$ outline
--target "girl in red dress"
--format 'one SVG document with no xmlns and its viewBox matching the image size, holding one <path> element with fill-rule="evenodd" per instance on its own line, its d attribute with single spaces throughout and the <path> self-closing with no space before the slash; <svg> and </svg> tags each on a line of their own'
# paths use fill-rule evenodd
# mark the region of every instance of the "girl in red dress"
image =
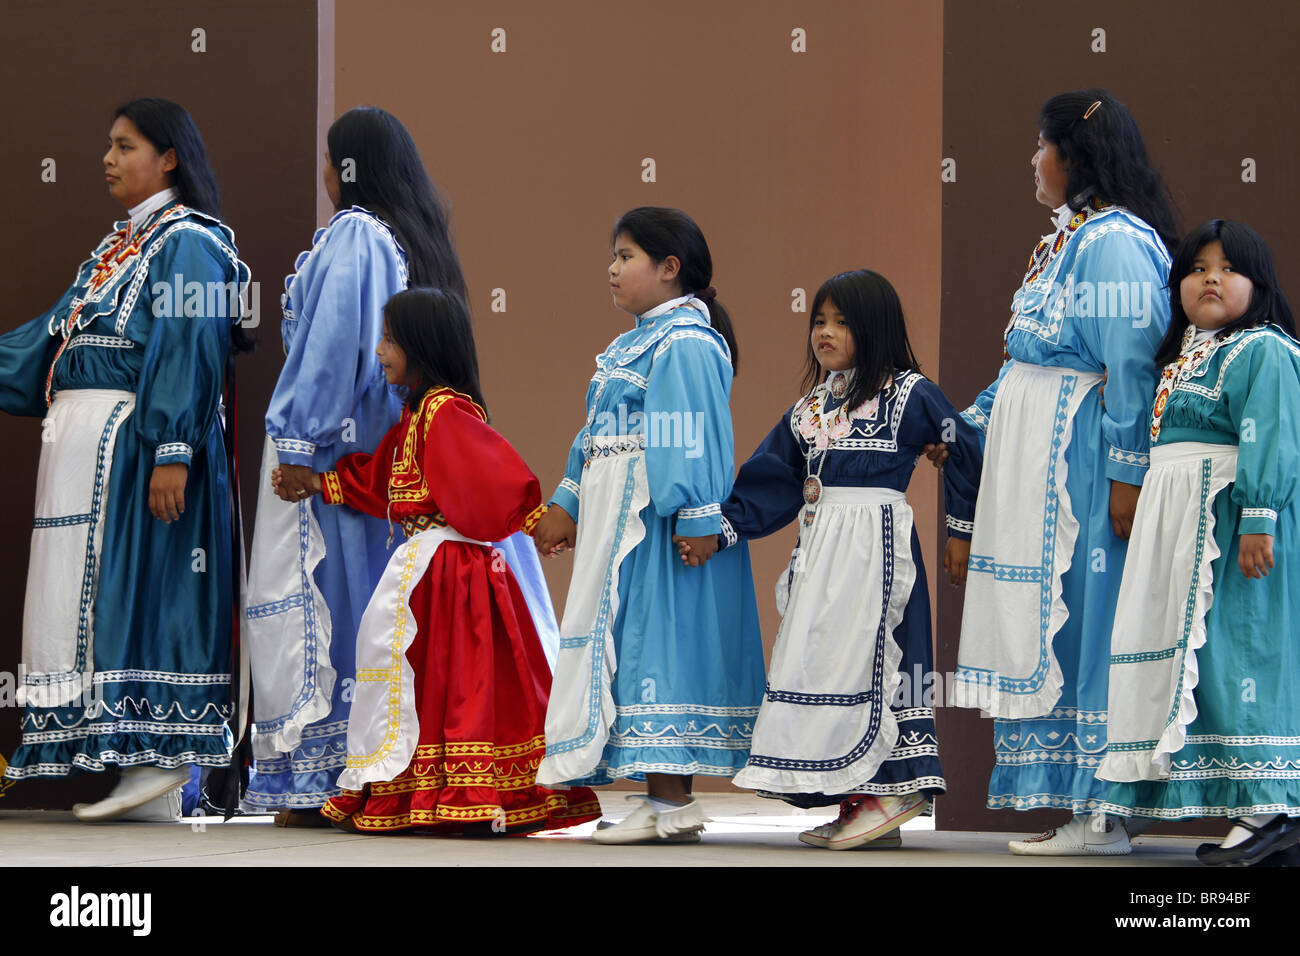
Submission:
<svg viewBox="0 0 1300 956">
<path fill-rule="evenodd" d="M 358 636 L 356 682 L 349 725 L 347 766 L 339 781 L 345 792 L 327 802 L 321 813 L 344 828 L 369 833 L 425 828 L 443 832 L 505 832 L 568 827 L 600 816 L 596 795 L 585 787 L 556 792 L 536 785 L 536 769 L 545 752 L 544 723 L 552 677 L 525 600 L 503 556 L 489 544 L 522 529 L 530 533 L 544 511 L 537 479 L 507 441 L 489 426 L 479 388 L 477 359 L 468 312 L 454 293 L 413 288 L 396 295 L 385 305 L 383 337 L 377 351 L 388 382 L 408 389 L 407 407 L 373 454 L 345 455 L 334 470 L 312 476 L 311 492 L 400 526 L 407 539 L 393 556 L 363 616 Z"/>
</svg>

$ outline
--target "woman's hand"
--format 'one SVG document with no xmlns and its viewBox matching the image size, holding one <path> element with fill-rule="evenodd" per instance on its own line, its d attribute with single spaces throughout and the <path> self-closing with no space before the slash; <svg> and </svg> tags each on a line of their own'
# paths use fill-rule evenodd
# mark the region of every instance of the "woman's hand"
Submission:
<svg viewBox="0 0 1300 956">
<path fill-rule="evenodd" d="M 946 444 L 942 442 L 923 446 L 923 451 L 925 455 L 934 465 L 936 469 L 941 468 L 949 455 Z"/>
<path fill-rule="evenodd" d="M 310 467 L 297 465 L 281 464 L 273 473 L 273 484 L 279 497 L 288 502 L 293 502 L 307 497 L 313 493 L 313 473 Z M 278 472 L 280 476 L 278 488 L 275 485 L 275 476 Z M 319 480 L 315 484 L 315 491 L 319 493 Z"/>
<path fill-rule="evenodd" d="M 185 510 L 185 488 L 188 472 L 188 465 L 183 463 L 172 463 L 154 466 L 149 489 L 149 505 L 152 515 L 157 519 L 167 523 L 177 520 Z"/>
<path fill-rule="evenodd" d="M 703 566 L 718 550 L 718 541 L 716 535 L 693 537 L 674 535 L 673 542 L 678 545 L 679 553 L 684 564 L 689 567 Z"/>
<path fill-rule="evenodd" d="M 943 566 L 945 571 L 949 574 L 951 583 L 955 586 L 963 585 L 966 580 L 971 545 L 970 541 L 957 538 L 949 537 L 945 551 Z"/>
<path fill-rule="evenodd" d="M 1126 542 L 1130 537 L 1141 487 L 1139 486 L 1112 480 L 1109 510 L 1115 535 Z"/>
<path fill-rule="evenodd" d="M 564 508 L 555 506 L 548 509 L 539 521 L 533 532 L 533 538 L 539 554 L 545 557 L 553 557 L 575 546 L 576 536 L 576 523 Z"/>
<path fill-rule="evenodd" d="M 1274 566 L 1273 549 L 1273 536 L 1268 534 L 1257 533 L 1240 535 L 1239 554 L 1239 566 L 1243 574 L 1248 578 L 1260 578 L 1268 576 L 1268 570 Z"/>
</svg>

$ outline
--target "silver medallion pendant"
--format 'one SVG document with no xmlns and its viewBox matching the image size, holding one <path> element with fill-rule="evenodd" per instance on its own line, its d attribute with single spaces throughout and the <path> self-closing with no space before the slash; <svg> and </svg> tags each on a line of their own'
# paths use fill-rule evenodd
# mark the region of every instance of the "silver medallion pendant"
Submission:
<svg viewBox="0 0 1300 956">
<path fill-rule="evenodd" d="M 816 505 L 822 494 L 823 487 L 820 478 L 816 475 L 807 477 L 803 485 L 802 493 L 804 502 L 811 506 Z"/>
<path fill-rule="evenodd" d="M 847 392 L 847 380 L 845 375 L 836 373 L 833 377 L 830 388 L 831 395 L 837 399 L 842 399 Z"/>
</svg>

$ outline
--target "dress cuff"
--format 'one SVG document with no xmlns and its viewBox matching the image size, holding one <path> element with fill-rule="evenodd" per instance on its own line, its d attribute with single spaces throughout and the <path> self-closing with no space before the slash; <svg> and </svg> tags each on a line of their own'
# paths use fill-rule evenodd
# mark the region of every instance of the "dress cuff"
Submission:
<svg viewBox="0 0 1300 956">
<path fill-rule="evenodd" d="M 1150 464 L 1150 457 L 1148 453 L 1121 449 L 1109 444 L 1105 466 L 1105 473 L 1108 479 L 1139 486 L 1143 484 Z"/>
<path fill-rule="evenodd" d="M 301 439 L 281 437 L 277 438 L 273 437 L 272 439 L 277 452 L 277 456 L 281 464 L 311 467 L 316 447 L 315 443 Z"/>
<path fill-rule="evenodd" d="M 1238 534 L 1265 534 L 1276 535 L 1277 512 L 1272 509 L 1260 507 L 1253 508 L 1242 508 L 1240 521 L 1238 527 Z"/>
<path fill-rule="evenodd" d="M 738 543 L 739 539 L 738 535 L 730 521 L 724 515 L 721 519 L 719 535 L 719 546 L 721 550 L 732 546 Z"/>
<path fill-rule="evenodd" d="M 976 405 L 972 405 L 959 414 L 970 425 L 982 433 L 986 433 L 988 425 L 988 418 L 980 408 Z"/>
<path fill-rule="evenodd" d="M 548 511 L 548 506 L 543 504 L 539 506 L 529 513 L 524 520 L 521 529 L 527 535 L 532 536 L 535 529 L 541 518 Z"/>
<path fill-rule="evenodd" d="M 950 515 L 946 515 L 946 524 L 949 537 L 956 538 L 967 541 L 971 540 L 974 528 L 973 521 L 960 519 Z"/>
<path fill-rule="evenodd" d="M 720 532 L 722 517 L 719 503 L 714 503 L 697 507 L 679 509 L 676 514 L 676 534 L 686 537 L 698 537 L 718 534 Z"/>
<path fill-rule="evenodd" d="M 343 494 L 337 471 L 328 471 L 320 474 L 323 501 L 331 505 L 339 505 L 344 504 Z"/>
<path fill-rule="evenodd" d="M 193 451 L 191 445 L 181 442 L 168 442 L 157 446 L 155 452 L 155 465 L 182 463 L 188 465 L 192 459 Z"/>
<path fill-rule="evenodd" d="M 579 494 L 580 488 L 578 483 L 566 477 L 561 482 L 550 500 L 550 504 L 561 508 L 569 514 L 572 519 L 576 522 L 578 518 L 579 508 Z"/>
</svg>

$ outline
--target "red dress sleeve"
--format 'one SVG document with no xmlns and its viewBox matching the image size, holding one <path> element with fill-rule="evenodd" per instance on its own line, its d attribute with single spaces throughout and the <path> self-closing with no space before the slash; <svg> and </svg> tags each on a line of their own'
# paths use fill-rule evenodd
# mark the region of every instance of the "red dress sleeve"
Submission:
<svg viewBox="0 0 1300 956">
<path fill-rule="evenodd" d="M 344 456 L 338 462 L 335 469 L 321 474 L 322 495 L 326 504 L 345 505 L 374 517 L 387 518 L 389 499 L 389 486 L 394 449 L 409 422 L 409 412 L 404 412 L 401 421 L 388 431 L 373 454 L 357 453 Z"/>
<path fill-rule="evenodd" d="M 452 527 L 468 537 L 486 541 L 500 541 L 521 529 L 530 534 L 544 511 L 538 479 L 504 437 L 482 420 L 475 404 L 458 396 L 442 403 L 425 422 L 421 464 L 434 502 Z"/>
</svg>

